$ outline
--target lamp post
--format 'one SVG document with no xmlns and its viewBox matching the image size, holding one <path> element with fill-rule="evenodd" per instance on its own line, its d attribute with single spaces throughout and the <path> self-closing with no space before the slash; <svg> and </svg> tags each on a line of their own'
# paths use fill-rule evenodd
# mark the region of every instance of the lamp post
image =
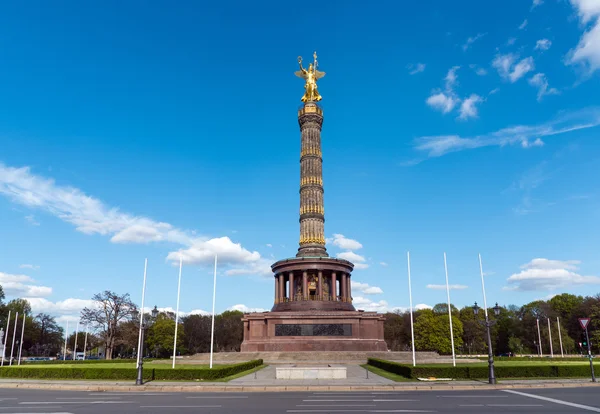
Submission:
<svg viewBox="0 0 600 414">
<path fill-rule="evenodd" d="M 484 321 L 478 321 L 486 327 L 487 334 L 488 354 L 489 380 L 489 384 L 496 384 L 496 381 L 494 369 L 494 363 L 492 346 L 490 329 L 497 321 L 490 321 L 486 312 Z M 496 316 L 499 316 L 501 308 L 500 308 L 497 303 L 493 309 Z M 480 308 L 477 304 L 477 302 L 474 303 L 473 310 L 475 315 L 479 315 L 478 314 Z"/>
<path fill-rule="evenodd" d="M 138 349 L 139 357 L 139 361 L 138 368 L 137 372 L 136 385 L 143 385 L 143 355 L 145 331 L 145 323 L 142 316 L 141 333 L 141 344 Z M 153 319 L 155 319 L 159 312 L 156 305 L 151 313 Z M 143 308 L 142 311 L 143 313 Z"/>
</svg>

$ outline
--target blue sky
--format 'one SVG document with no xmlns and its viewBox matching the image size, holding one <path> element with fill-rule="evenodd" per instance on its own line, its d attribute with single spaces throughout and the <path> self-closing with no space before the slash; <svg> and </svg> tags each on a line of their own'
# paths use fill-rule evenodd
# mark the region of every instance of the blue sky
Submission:
<svg viewBox="0 0 600 414">
<path fill-rule="evenodd" d="M 417 2 L 380 1 L 373 5 L 351 1 L 327 1 L 309 8 L 302 2 L 178 2 L 175 7 L 164 2 L 104 2 L 101 7 L 75 2 L 6 5 L 0 18 L 0 280 L 9 296 L 29 297 L 35 311 L 46 311 L 71 320 L 95 293 L 108 288 L 140 301 L 144 258 L 149 260 L 146 304 L 175 308 L 178 252 L 184 251 L 181 311 L 208 311 L 211 307 L 213 254 L 219 254 L 217 309 L 271 309 L 274 293 L 268 265 L 296 253 L 298 238 L 299 135 L 296 114 L 304 88 L 294 73 L 298 54 L 308 61 L 317 49 L 321 69 L 328 74 L 319 83 L 325 115 L 323 135 L 326 229 L 329 254 L 351 259 L 356 265 L 353 294 L 358 308 L 382 311 L 408 307 L 406 252 L 411 251 L 414 303 L 430 305 L 445 301 L 443 253 L 447 251 L 452 300 L 458 307 L 482 300 L 477 253 L 482 253 L 489 303 L 520 304 L 557 293 L 595 294 L 600 291 L 598 176 L 600 108 L 600 3 L 596 0 L 514 0 L 499 2 L 429 0 Z"/>
</svg>

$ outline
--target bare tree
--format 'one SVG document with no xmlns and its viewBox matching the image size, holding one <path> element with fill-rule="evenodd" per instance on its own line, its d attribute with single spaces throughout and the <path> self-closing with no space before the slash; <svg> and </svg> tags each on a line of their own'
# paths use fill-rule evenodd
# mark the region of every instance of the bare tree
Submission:
<svg viewBox="0 0 600 414">
<path fill-rule="evenodd" d="M 104 341 L 106 349 L 106 359 L 112 359 L 112 355 L 118 338 L 120 334 L 120 323 L 131 320 L 132 316 L 137 312 L 137 307 L 131 300 L 129 294 L 119 295 L 109 290 L 93 295 L 92 299 L 95 303 L 95 306 L 91 308 L 83 308 L 81 315 L 81 319 L 100 331 Z"/>
</svg>

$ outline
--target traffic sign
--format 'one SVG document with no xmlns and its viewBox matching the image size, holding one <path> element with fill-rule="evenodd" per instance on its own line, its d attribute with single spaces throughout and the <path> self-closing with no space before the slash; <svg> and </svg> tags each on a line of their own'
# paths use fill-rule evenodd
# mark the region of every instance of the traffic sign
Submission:
<svg viewBox="0 0 600 414">
<path fill-rule="evenodd" d="M 591 318 L 578 318 L 579 322 L 582 328 L 582 329 L 586 330 L 588 325 L 589 325 L 590 319 Z"/>
</svg>

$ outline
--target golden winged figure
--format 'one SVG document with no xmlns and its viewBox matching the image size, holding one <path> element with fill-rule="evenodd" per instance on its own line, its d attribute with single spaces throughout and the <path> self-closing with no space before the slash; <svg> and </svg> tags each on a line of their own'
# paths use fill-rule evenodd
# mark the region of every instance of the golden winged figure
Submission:
<svg viewBox="0 0 600 414">
<path fill-rule="evenodd" d="M 317 55 L 315 51 L 313 55 L 314 59 L 314 63 L 310 63 L 308 68 L 306 70 L 302 65 L 302 57 L 298 56 L 298 62 L 301 70 L 295 72 L 295 75 L 302 78 L 306 81 L 305 86 L 305 93 L 301 99 L 304 102 L 316 102 L 321 100 L 322 98 L 317 89 L 317 85 L 316 81 L 321 78 L 325 76 L 325 72 L 317 70 Z"/>
</svg>

